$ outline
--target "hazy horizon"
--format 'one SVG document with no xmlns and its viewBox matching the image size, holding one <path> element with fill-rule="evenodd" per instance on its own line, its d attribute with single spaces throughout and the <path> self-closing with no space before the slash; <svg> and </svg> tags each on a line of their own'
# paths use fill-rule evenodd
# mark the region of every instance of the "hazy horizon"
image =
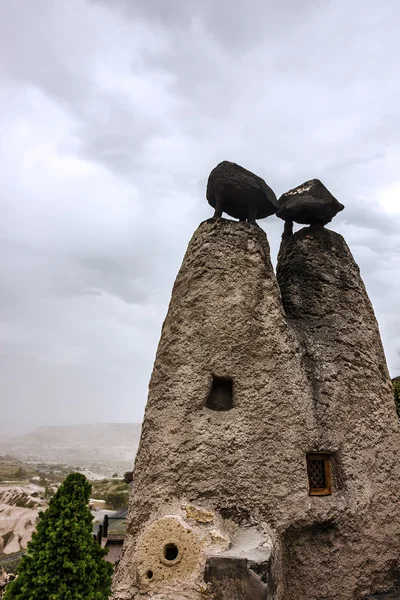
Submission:
<svg viewBox="0 0 400 600">
<path fill-rule="evenodd" d="M 141 425 L 142 421 L 132 422 L 125 421 L 115 422 L 112 421 L 108 422 L 104 421 L 104 422 L 75 422 L 67 423 L 69 422 L 61 423 L 45 423 L 36 425 L 30 428 L 29 425 L 18 428 L 18 423 L 15 429 L 2 430 L 1 422 L 0 425 L 0 443 L 8 439 L 18 437 L 35 431 L 42 428 L 53 427 L 84 427 L 100 425 Z"/>
</svg>

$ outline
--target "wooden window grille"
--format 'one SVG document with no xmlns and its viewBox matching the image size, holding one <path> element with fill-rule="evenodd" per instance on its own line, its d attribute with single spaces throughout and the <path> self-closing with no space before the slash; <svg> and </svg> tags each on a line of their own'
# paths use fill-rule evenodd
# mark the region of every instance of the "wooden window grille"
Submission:
<svg viewBox="0 0 400 600">
<path fill-rule="evenodd" d="M 325 453 L 311 453 L 307 455 L 307 468 L 309 483 L 309 495 L 330 495 L 332 492 L 330 462 L 330 455 Z"/>
</svg>

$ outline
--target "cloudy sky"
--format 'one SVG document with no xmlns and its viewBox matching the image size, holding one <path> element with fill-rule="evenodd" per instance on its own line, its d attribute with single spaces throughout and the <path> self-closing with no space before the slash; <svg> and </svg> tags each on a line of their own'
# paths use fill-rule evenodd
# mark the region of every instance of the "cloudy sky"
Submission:
<svg viewBox="0 0 400 600">
<path fill-rule="evenodd" d="M 377 314 L 392 376 L 400 374 L 400 314 L 397 306 L 400 287 L 400 8 L 398 0 L 200 0 L 14 0 L 0 5 L 0 201 L 1 215 L 0 238 L 0 436 L 46 424 L 139 421 L 142 417 L 152 364 L 173 281 L 194 228 L 213 212 L 204 199 L 207 173 L 221 160 L 232 160 L 260 174 L 278 195 L 310 178 L 319 177 L 346 207 L 330 226 L 345 236 L 361 269 Z M 274 261 L 283 223 L 274 217 L 261 222 L 269 237 Z"/>
</svg>

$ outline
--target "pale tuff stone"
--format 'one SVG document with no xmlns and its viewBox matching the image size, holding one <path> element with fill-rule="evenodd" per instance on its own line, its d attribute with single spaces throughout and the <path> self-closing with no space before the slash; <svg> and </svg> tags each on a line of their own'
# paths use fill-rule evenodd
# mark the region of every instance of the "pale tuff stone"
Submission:
<svg viewBox="0 0 400 600">
<path fill-rule="evenodd" d="M 186 514 L 187 518 L 196 520 L 201 523 L 208 523 L 213 522 L 214 518 L 214 512 L 209 510 L 202 509 L 189 504 L 184 507 Z"/>
<path fill-rule="evenodd" d="M 185 502 L 221 514 L 229 523 L 256 522 L 261 514 L 275 528 L 295 518 L 302 518 L 309 502 L 305 455 L 313 439 L 312 399 L 306 377 L 301 368 L 301 347 L 295 335 L 285 321 L 278 287 L 270 260 L 268 241 L 263 230 L 250 224 L 221 220 L 201 224 L 191 241 L 175 283 L 152 374 L 140 445 L 136 460 L 126 543 L 115 581 L 115 598 L 126 585 L 135 597 L 135 553 L 138 537 L 156 519 L 180 509 Z M 212 410 L 206 407 L 213 376 L 233 378 L 233 409 L 226 411 Z M 203 581 L 204 567 L 196 584 L 189 579 L 180 581 L 175 598 L 202 598 L 197 587 Z"/>
<path fill-rule="evenodd" d="M 394 588 L 400 551 L 400 477 L 398 455 L 400 432 L 377 323 L 357 267 L 342 237 L 320 227 L 306 228 L 283 240 L 278 261 L 278 285 L 270 260 L 266 234 L 254 225 L 221 220 L 202 223 L 192 238 L 174 286 L 155 361 L 135 469 L 126 540 L 114 583 L 114 599 L 235 600 L 349 600 Z M 333 494 L 321 497 L 309 495 L 306 457 L 308 452 L 330 452 Z M 175 544 L 182 558 L 167 565 L 163 558 L 167 544 Z M 188 505 L 213 516 L 213 522 L 189 518 Z"/>
<path fill-rule="evenodd" d="M 378 592 L 393 588 L 396 582 L 395 566 L 400 558 L 400 467 L 399 460 L 400 438 L 391 385 L 377 323 L 358 268 L 342 236 L 320 227 L 308 227 L 282 241 L 278 261 L 277 276 L 288 321 L 303 341 L 305 349 L 304 368 L 313 391 L 313 411 L 316 427 L 314 450 L 328 449 L 333 452 L 334 488 L 328 503 L 322 498 L 311 498 L 310 511 L 318 504 L 323 527 L 317 528 L 292 524 L 283 535 L 283 544 L 287 586 L 285 600 L 305 599 L 348 600 L 361 597 L 363 591 Z"/>
</svg>

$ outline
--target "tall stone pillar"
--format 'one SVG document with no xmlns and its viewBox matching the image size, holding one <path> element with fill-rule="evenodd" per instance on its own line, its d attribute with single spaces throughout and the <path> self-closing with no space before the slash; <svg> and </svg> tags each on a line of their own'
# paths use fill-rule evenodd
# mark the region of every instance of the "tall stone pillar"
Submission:
<svg viewBox="0 0 400 600">
<path fill-rule="evenodd" d="M 366 593 L 393 589 L 396 585 L 396 569 L 400 556 L 400 438 L 391 382 L 388 372 L 377 323 L 358 268 L 342 236 L 321 226 L 305 227 L 293 235 L 284 236 L 279 253 L 277 275 L 287 320 L 305 346 L 304 367 L 313 394 L 314 438 L 310 450 L 328 452 L 332 463 L 332 495 L 322 497 L 310 496 L 310 512 L 319 517 L 313 523 L 294 523 L 283 533 L 286 590 L 285 600 L 308 598 L 330 600 L 347 600 L 364 597 Z"/>
<path fill-rule="evenodd" d="M 268 589 L 282 584 L 268 570 L 280 571 L 279 550 L 272 531 L 302 514 L 309 497 L 305 455 L 312 442 L 314 429 L 311 391 L 302 367 L 302 352 L 296 336 L 286 322 L 278 287 L 271 263 L 266 235 L 257 225 L 222 220 L 202 222 L 192 238 L 174 286 L 155 361 L 135 469 L 126 540 L 114 587 L 115 598 L 126 599 L 148 597 L 183 599 L 226 598 L 263 598 Z M 250 558 L 264 574 L 248 573 L 249 582 L 239 582 L 229 595 L 211 595 L 216 588 L 205 580 L 206 561 L 213 556 L 223 558 L 240 537 L 238 555 L 246 562 Z M 250 588 L 254 584 L 260 592 L 243 591 L 242 586 Z M 257 558 L 250 551 L 259 548 Z M 208 565 L 208 573 L 213 573 L 213 566 Z"/>
<path fill-rule="evenodd" d="M 193 236 L 175 283 L 156 357 L 135 468 L 126 540 L 114 584 L 114 600 L 146 599 L 163 600 L 360 600 L 395 588 L 400 554 L 400 431 L 377 323 L 358 269 L 342 237 L 319 224 L 290 235 L 291 227 L 287 227 L 278 258 L 277 282 L 270 261 L 267 238 L 263 230 L 253 224 L 219 219 L 202 223 Z"/>
</svg>

